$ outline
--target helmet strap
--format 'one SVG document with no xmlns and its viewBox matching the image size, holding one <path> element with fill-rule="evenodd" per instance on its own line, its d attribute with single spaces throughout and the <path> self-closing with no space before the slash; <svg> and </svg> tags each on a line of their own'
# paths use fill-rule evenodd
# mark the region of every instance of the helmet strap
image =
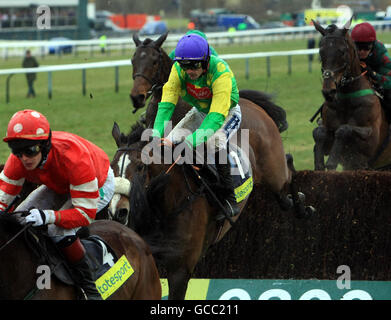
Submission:
<svg viewBox="0 0 391 320">
<path fill-rule="evenodd" d="M 42 158 L 38 166 L 40 168 L 42 168 L 46 162 L 51 148 L 51 141 L 52 133 L 50 129 L 49 134 L 49 136 L 47 140 L 43 141 L 41 145 L 42 145 L 42 149 L 41 154 L 42 152 Z"/>
</svg>

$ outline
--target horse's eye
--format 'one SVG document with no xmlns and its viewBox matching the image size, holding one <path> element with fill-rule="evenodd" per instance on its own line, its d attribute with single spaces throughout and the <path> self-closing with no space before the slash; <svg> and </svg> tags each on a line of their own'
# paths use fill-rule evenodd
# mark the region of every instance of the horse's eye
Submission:
<svg viewBox="0 0 391 320">
<path fill-rule="evenodd" d="M 139 164 L 137 167 L 137 171 L 142 171 L 144 167 L 142 164 Z"/>
</svg>

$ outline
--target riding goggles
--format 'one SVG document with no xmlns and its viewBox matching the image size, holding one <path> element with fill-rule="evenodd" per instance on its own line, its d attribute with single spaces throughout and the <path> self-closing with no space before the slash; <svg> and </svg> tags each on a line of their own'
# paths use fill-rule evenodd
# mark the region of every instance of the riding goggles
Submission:
<svg viewBox="0 0 391 320">
<path fill-rule="evenodd" d="M 178 61 L 179 64 L 182 69 L 186 71 L 187 70 L 196 70 L 201 68 L 202 66 L 202 61 L 195 61 L 185 60 L 183 61 Z"/>
<path fill-rule="evenodd" d="M 372 49 L 373 45 L 371 42 L 355 42 L 355 44 L 358 50 L 361 51 L 359 50 L 370 51 Z"/>
<path fill-rule="evenodd" d="M 11 148 L 11 152 L 16 156 L 19 158 L 21 158 L 23 154 L 24 155 L 27 157 L 31 158 L 36 156 L 40 151 L 41 153 L 42 147 L 39 145 L 32 145 L 34 146 L 30 146 L 21 148 Z"/>
</svg>

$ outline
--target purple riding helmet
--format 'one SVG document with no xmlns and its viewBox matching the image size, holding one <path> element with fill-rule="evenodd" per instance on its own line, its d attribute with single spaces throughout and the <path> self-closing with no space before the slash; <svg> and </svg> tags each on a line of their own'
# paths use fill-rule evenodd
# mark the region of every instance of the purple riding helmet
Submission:
<svg viewBox="0 0 391 320">
<path fill-rule="evenodd" d="M 186 34 L 179 40 L 175 50 L 175 56 L 174 61 L 178 61 L 181 64 L 188 62 L 203 62 L 202 65 L 203 68 L 206 69 L 210 58 L 210 53 L 209 46 L 207 40 L 200 36 L 196 34 Z"/>
</svg>

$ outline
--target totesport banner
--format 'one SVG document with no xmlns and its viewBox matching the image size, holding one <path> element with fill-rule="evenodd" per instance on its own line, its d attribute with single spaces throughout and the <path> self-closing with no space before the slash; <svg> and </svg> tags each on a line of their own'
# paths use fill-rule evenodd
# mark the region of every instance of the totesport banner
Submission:
<svg viewBox="0 0 391 320">
<path fill-rule="evenodd" d="M 270 280 L 248 279 L 190 279 L 185 300 L 278 300 L 311 300 L 315 299 L 320 300 L 391 300 L 391 281 L 352 281 L 343 289 L 339 288 L 336 280 Z M 161 279 L 162 289 L 162 298 L 167 300 L 168 292 L 168 286 L 167 279 Z"/>
</svg>

